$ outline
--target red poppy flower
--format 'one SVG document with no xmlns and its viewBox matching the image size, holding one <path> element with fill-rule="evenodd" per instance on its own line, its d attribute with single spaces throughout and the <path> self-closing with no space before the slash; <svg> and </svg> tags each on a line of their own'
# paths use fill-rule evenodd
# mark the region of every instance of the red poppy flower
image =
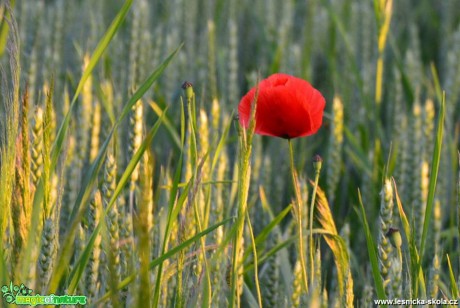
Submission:
<svg viewBox="0 0 460 308">
<path fill-rule="evenodd" d="M 259 88 L 256 111 L 256 122 L 255 133 L 262 135 L 274 136 L 288 139 L 315 134 L 322 124 L 323 111 L 325 106 L 325 100 L 321 93 L 305 80 L 286 74 L 277 73 L 261 81 L 258 86 Z M 253 87 L 242 99 L 238 107 L 239 115 L 239 121 L 244 128 L 248 127 L 251 109 L 251 105 L 257 88 Z"/>
</svg>

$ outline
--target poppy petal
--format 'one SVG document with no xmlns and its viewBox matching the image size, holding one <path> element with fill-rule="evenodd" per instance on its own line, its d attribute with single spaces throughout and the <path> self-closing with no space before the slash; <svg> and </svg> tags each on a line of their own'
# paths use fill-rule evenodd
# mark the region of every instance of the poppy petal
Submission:
<svg viewBox="0 0 460 308">
<path fill-rule="evenodd" d="M 265 135 L 287 138 L 293 138 L 307 136 L 316 133 L 322 123 L 323 111 L 325 107 L 325 100 L 321 93 L 313 87 L 306 81 L 287 74 L 277 73 L 261 81 L 258 86 L 258 92 L 256 116 L 256 124 L 255 133 Z M 251 111 L 251 107 L 257 87 L 254 87 L 243 97 L 238 107 L 240 122 L 243 127 L 247 128 Z"/>
</svg>

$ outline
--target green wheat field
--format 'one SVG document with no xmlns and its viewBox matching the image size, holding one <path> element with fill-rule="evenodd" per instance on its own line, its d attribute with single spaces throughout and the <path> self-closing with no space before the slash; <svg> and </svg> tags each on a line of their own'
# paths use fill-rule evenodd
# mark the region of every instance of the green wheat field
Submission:
<svg viewBox="0 0 460 308">
<path fill-rule="evenodd" d="M 376 303 L 377 299 L 430 300 L 420 306 L 458 305 L 460 276 L 460 186 L 459 163 L 460 121 L 460 0 L 400 0 L 169 0 L 0 0 L 0 307 L 18 307 L 24 295 L 85 296 L 85 307 L 358 307 L 392 306 L 391 302 Z M 309 81 L 327 100 L 322 126 L 316 135 L 289 140 L 253 134 L 253 126 L 243 129 L 237 119 L 239 99 L 262 79 L 280 71 Z M 417 306 L 416 302 L 398 302 L 394 306 Z M 323 163 L 313 163 L 315 155 L 321 156 Z M 186 81 L 194 85 L 183 90 Z"/>
</svg>

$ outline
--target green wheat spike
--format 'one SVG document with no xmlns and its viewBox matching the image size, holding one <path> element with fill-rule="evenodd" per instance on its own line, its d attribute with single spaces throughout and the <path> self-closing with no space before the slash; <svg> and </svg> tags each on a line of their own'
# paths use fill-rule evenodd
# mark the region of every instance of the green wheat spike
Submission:
<svg viewBox="0 0 460 308">
<path fill-rule="evenodd" d="M 139 209 L 139 216 L 136 220 L 137 242 L 137 253 L 139 257 L 139 265 L 140 269 L 138 290 L 136 298 L 139 306 L 146 302 L 150 303 L 150 290 L 151 282 L 149 265 L 151 258 L 151 232 L 153 228 L 153 179 L 153 168 L 151 159 L 149 153 L 145 154 L 141 162 L 140 185 L 142 193 L 140 198 Z"/>
<path fill-rule="evenodd" d="M 30 57 L 30 64 L 28 70 L 28 76 L 27 78 L 30 91 L 29 98 L 30 96 L 30 101 L 32 104 L 36 104 L 35 97 L 37 85 L 37 81 L 38 67 L 37 69 L 38 63 L 38 50 L 37 52 L 38 47 L 35 46 L 39 45 L 37 43 L 32 49 Z"/>
<path fill-rule="evenodd" d="M 101 250 L 101 242 L 102 238 L 100 234 L 98 234 L 95 240 L 91 254 L 88 261 L 88 264 L 85 270 L 86 270 L 85 284 L 89 299 L 94 299 L 98 296 L 99 288 L 101 284 L 99 273 Z M 101 194 L 98 189 L 94 194 L 88 209 L 88 234 L 90 235 L 94 230 L 99 223 L 102 209 L 102 198 Z"/>
<path fill-rule="evenodd" d="M 20 185 L 16 185 L 20 192 L 21 202 L 17 203 L 15 207 L 18 213 L 13 214 L 13 222 L 19 222 L 15 227 L 16 243 L 14 247 L 18 252 L 14 254 L 18 260 L 19 258 L 19 252 L 28 237 L 30 225 L 29 227 L 32 210 L 31 177 L 30 137 L 29 132 L 29 101 L 28 92 L 26 88 L 22 101 L 21 126 L 21 162 L 21 166 L 17 168 L 16 182 L 20 181 Z"/>
<path fill-rule="evenodd" d="M 229 19 L 228 24 L 229 37 L 228 44 L 229 51 L 228 54 L 228 91 L 227 98 L 230 104 L 239 101 L 239 93 L 238 74 L 239 70 L 238 53 L 238 24 L 233 19 Z"/>
<path fill-rule="evenodd" d="M 140 84 L 145 77 L 153 67 L 151 62 L 153 45 L 152 36 L 151 30 L 152 26 L 150 22 L 151 18 L 150 11 L 151 13 L 150 1 L 145 0 L 141 0 L 138 5 L 140 12 L 139 16 L 140 20 L 140 30 L 139 38 L 140 42 L 139 46 L 138 66 L 137 79 L 135 79 L 136 84 Z M 150 96 L 151 92 L 152 91 L 148 91 L 146 95 Z M 157 40 L 157 36 L 155 36 L 155 44 L 157 44 Z"/>
<path fill-rule="evenodd" d="M 63 71 L 62 59 L 63 55 L 63 51 L 64 33 L 63 34 L 65 15 L 65 0 L 57 0 L 54 5 L 54 10 L 55 14 L 53 31 L 52 36 L 53 45 L 52 48 L 51 62 L 53 67 L 57 68 L 56 74 L 59 76 Z M 63 86 L 60 78 L 56 78 L 56 93 L 61 93 Z M 62 108 L 60 111 L 59 109 L 56 111 L 62 113 Z"/>
<path fill-rule="evenodd" d="M 363 288 L 363 292 L 362 296 L 360 300 L 361 307 L 365 307 L 369 308 L 374 307 L 374 303 L 373 301 L 375 297 L 374 293 L 374 289 L 373 286 L 370 285 L 368 281 L 366 281 L 364 286 Z"/>
<path fill-rule="evenodd" d="M 52 217 L 45 219 L 45 222 L 42 233 L 41 247 L 39 257 L 38 268 L 39 282 L 40 280 L 39 289 L 42 293 L 46 292 L 47 286 L 54 266 L 54 262 L 56 261 L 58 246 L 57 234 L 56 225 Z"/>
<path fill-rule="evenodd" d="M 119 210 L 118 221 L 120 242 L 124 244 L 120 248 L 120 276 L 123 278 L 128 277 L 134 273 L 135 266 L 134 264 L 136 256 L 136 252 L 134 250 L 134 241 L 133 218 L 128 209 L 124 195 L 117 200 L 118 212 Z M 128 302 L 134 298 L 134 294 L 130 293 L 135 289 L 133 285 L 129 285 L 121 290 L 121 300 Z"/>
<path fill-rule="evenodd" d="M 264 307 L 279 307 L 279 302 L 280 269 L 279 258 L 277 254 L 271 256 L 266 265 L 264 271 L 264 277 L 261 276 L 261 285 L 263 288 L 262 298 Z M 275 246 L 279 241 L 279 235 L 277 230 L 274 230 L 270 235 L 267 242 L 266 249 L 269 250 Z"/>
<path fill-rule="evenodd" d="M 392 253 L 393 249 L 391 245 L 390 241 L 387 236 L 389 229 L 392 225 L 393 209 L 393 191 L 390 180 L 386 179 L 381 194 L 381 200 L 379 220 L 378 252 L 380 272 L 383 280 L 387 285 L 386 290 L 387 295 L 390 295 L 390 290 L 388 285 L 388 281 L 391 277 L 390 272 L 392 264 Z"/>
<path fill-rule="evenodd" d="M 38 106 L 35 111 L 34 124 L 32 128 L 32 140 L 31 156 L 32 162 L 31 160 L 32 182 L 33 186 L 36 187 L 38 182 L 42 175 L 43 157 L 42 148 L 43 150 L 43 109 Z"/>
<path fill-rule="evenodd" d="M 349 308 L 353 308 L 354 306 L 354 296 L 353 285 L 354 287 L 351 271 L 351 269 L 349 269 L 349 271 L 346 277 L 345 285 L 346 287 L 345 297 L 343 303 L 345 307 Z"/>
<path fill-rule="evenodd" d="M 294 265 L 293 274 L 293 282 L 291 300 L 293 307 L 300 307 L 301 303 L 302 295 L 302 270 L 301 265 L 299 260 L 297 260 Z"/>
<path fill-rule="evenodd" d="M 360 13 L 361 25 L 360 32 L 361 38 L 359 41 L 359 46 L 357 49 L 361 54 L 359 58 L 361 61 L 357 64 L 362 66 L 361 73 L 362 80 L 373 80 L 375 75 L 375 60 L 377 53 L 377 41 L 376 43 L 377 31 L 373 16 L 372 7 L 369 5 L 364 3 L 360 3 Z M 372 83 L 368 82 L 363 82 L 363 94 L 372 97 L 374 96 Z"/>
<path fill-rule="evenodd" d="M 90 163 L 94 161 L 99 151 L 99 147 L 101 130 L 101 125 L 102 127 L 101 120 L 101 106 L 96 100 L 93 106 L 93 113 L 91 121 L 91 129 L 89 155 L 89 159 Z"/>
<path fill-rule="evenodd" d="M 213 99 L 218 97 L 217 90 L 217 80 L 216 57 L 216 36 L 215 25 L 212 20 L 208 20 L 207 26 L 208 32 L 208 59 L 207 63 L 208 74 L 209 96 L 209 100 L 213 101 Z"/>
<path fill-rule="evenodd" d="M 120 244 L 119 223 L 118 224 L 119 216 L 118 204 L 115 202 L 108 212 L 106 217 L 109 239 L 109 246 L 105 252 L 109 269 L 109 275 L 113 285 L 117 285 L 120 280 L 121 272 L 120 257 L 119 242 Z M 108 154 L 106 159 L 104 171 L 104 178 L 102 186 L 102 196 L 104 208 L 107 208 L 109 200 L 112 198 L 116 185 L 116 176 L 117 164 L 112 154 Z"/>
<path fill-rule="evenodd" d="M 423 145 L 422 122 L 422 111 L 420 105 L 417 100 L 413 106 L 413 114 L 410 125 L 411 136 L 410 149 L 410 158 L 409 162 L 410 166 L 410 193 L 411 191 L 410 198 L 411 202 L 409 203 L 415 215 L 415 228 L 414 228 L 418 245 L 420 244 L 421 236 L 423 225 L 423 220 L 425 216 L 425 209 L 426 203 L 422 203 L 422 179 Z"/>
<path fill-rule="evenodd" d="M 396 297 L 397 298 L 402 298 L 403 296 L 402 291 L 403 279 L 402 281 L 403 266 L 402 262 L 403 260 L 401 256 L 401 247 L 395 247 L 397 248 L 393 250 L 392 262 L 389 274 L 389 276 L 391 280 L 392 296 Z"/>
<path fill-rule="evenodd" d="M 432 298 L 437 298 L 440 284 L 440 266 L 439 257 L 441 254 L 441 249 L 440 245 L 441 239 L 442 219 L 441 206 L 439 200 L 435 200 L 433 216 L 433 233 L 434 253 L 433 262 L 431 267 L 429 270 L 429 293 Z"/>
<path fill-rule="evenodd" d="M 223 283 L 227 261 L 227 260 L 224 254 L 222 257 L 213 264 L 212 273 L 212 280 L 213 290 L 212 303 L 216 305 L 221 305 L 221 300 L 223 299 L 222 292 Z M 211 203 L 210 223 L 220 221 L 224 218 L 226 201 L 228 199 L 226 186 L 222 185 L 216 185 L 213 189 L 212 193 L 214 202 Z M 224 181 L 227 177 L 229 173 L 228 170 L 228 156 L 225 149 L 220 155 L 215 177 L 215 181 Z M 224 226 L 220 226 L 211 236 L 210 242 L 218 247 L 220 247 L 225 235 Z"/>
<path fill-rule="evenodd" d="M 129 120 L 131 128 L 129 132 L 129 153 L 131 157 L 136 153 L 139 148 L 143 138 L 143 116 L 144 112 L 143 103 L 140 99 L 133 107 L 132 111 L 130 115 Z M 137 166 L 131 175 L 130 186 L 130 209 L 134 208 L 133 207 L 134 197 L 134 193 L 138 183 L 139 175 L 139 167 Z"/>
<path fill-rule="evenodd" d="M 140 43 L 140 24 L 141 20 L 140 16 L 141 12 L 139 5 L 133 5 L 133 12 L 131 28 L 131 34 L 129 46 L 129 64 L 128 79 L 129 83 L 128 86 L 132 88 L 136 87 L 138 79 L 139 79 L 138 75 L 139 53 L 141 49 Z"/>
<path fill-rule="evenodd" d="M 285 72 L 288 68 L 287 63 L 288 56 L 287 58 L 288 51 L 286 47 L 291 44 L 291 32 L 293 24 L 293 14 L 294 16 L 293 1 L 289 0 L 284 2 L 281 8 L 281 17 L 279 23 L 277 36 L 278 46 L 281 56 L 280 70 Z"/>
<path fill-rule="evenodd" d="M 89 76 L 84 85 L 81 96 L 81 103 L 78 110 L 79 111 L 77 119 L 77 146 L 77 155 L 83 166 L 86 164 L 87 156 L 87 150 L 89 146 L 89 134 L 91 126 L 91 116 L 93 113 L 93 108 L 92 76 Z M 90 59 L 89 55 L 84 55 L 83 62 L 82 71 L 84 71 L 89 64 Z"/>
<path fill-rule="evenodd" d="M 460 84 L 460 66 L 456 60 L 460 54 L 460 25 L 456 28 L 455 32 L 451 34 L 452 39 L 451 40 L 450 48 L 447 49 L 447 66 L 445 70 L 446 71 L 444 80 L 446 81 L 444 86 L 448 94 L 446 97 L 446 130 L 451 132 L 454 128 L 454 124 L 456 120 L 453 116 L 458 105 L 458 101 L 460 96 L 460 91 L 458 88 L 458 84 Z"/>
<path fill-rule="evenodd" d="M 312 292 L 316 292 L 320 295 L 322 286 L 321 265 L 321 252 L 319 248 L 315 250 L 314 263 L 315 264 L 314 271 L 315 269 L 314 278 L 314 283 L 312 286 Z"/>
<path fill-rule="evenodd" d="M 197 24 L 199 15 L 199 4 L 197 0 L 192 0 L 188 1 L 183 1 L 183 6 L 181 22 L 181 32 L 183 33 L 185 45 L 187 56 L 187 62 L 188 66 L 186 68 L 187 71 L 191 71 L 195 69 L 197 65 L 193 60 L 196 59 L 197 36 L 196 29 L 195 25 Z"/>
<path fill-rule="evenodd" d="M 328 162 L 326 171 L 327 175 L 327 181 L 328 195 L 329 201 L 333 206 L 335 198 L 337 187 L 339 182 L 342 165 L 343 132 L 343 103 L 339 97 L 334 97 L 333 102 L 332 110 L 333 116 L 332 124 L 331 133 L 329 137 Z"/>
<path fill-rule="evenodd" d="M 432 157 L 434 148 L 435 121 L 435 105 L 433 99 L 426 99 L 425 104 L 423 121 L 424 129 L 424 161 L 430 161 Z"/>
<path fill-rule="evenodd" d="M 421 60 L 422 60 L 420 52 L 421 48 L 420 47 L 419 36 L 418 31 L 415 25 L 411 25 L 409 29 L 409 33 L 410 37 L 409 41 L 410 45 L 406 52 L 404 61 L 408 76 L 410 76 L 411 82 L 411 86 L 415 89 L 419 88 L 422 84 L 423 68 Z"/>
</svg>

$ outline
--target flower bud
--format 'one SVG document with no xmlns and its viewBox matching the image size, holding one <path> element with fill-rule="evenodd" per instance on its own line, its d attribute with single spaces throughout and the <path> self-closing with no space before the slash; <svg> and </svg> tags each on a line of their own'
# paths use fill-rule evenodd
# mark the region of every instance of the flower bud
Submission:
<svg viewBox="0 0 460 308">
<path fill-rule="evenodd" d="M 386 236 L 389 237 L 390 241 L 394 247 L 399 249 L 401 247 L 402 243 L 402 238 L 399 229 L 390 227 L 388 232 L 387 232 Z"/>
<path fill-rule="evenodd" d="M 185 93 L 187 100 L 193 99 L 192 98 L 194 95 L 193 86 L 191 82 L 185 81 L 182 85 L 182 89 L 186 90 L 185 91 Z"/>
<path fill-rule="evenodd" d="M 319 173 L 321 169 L 322 165 L 322 162 L 323 160 L 320 155 L 319 156 L 318 154 L 313 157 L 313 165 L 316 173 Z"/>
</svg>

